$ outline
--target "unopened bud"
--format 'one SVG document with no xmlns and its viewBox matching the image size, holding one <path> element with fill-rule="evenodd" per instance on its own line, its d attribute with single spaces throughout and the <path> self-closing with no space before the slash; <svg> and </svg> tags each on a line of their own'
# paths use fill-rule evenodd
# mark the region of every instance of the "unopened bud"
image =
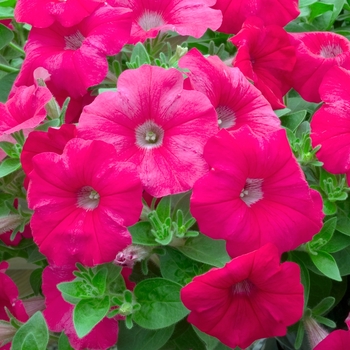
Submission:
<svg viewBox="0 0 350 350">
<path fill-rule="evenodd" d="M 132 268 L 136 262 L 138 262 L 146 258 L 149 254 L 149 250 L 146 248 L 141 246 L 135 245 L 131 245 L 127 247 L 122 251 L 118 253 L 113 263 L 120 266 Z"/>
<path fill-rule="evenodd" d="M 0 234 L 2 234 L 4 233 L 12 230 L 19 226 L 22 222 L 22 218 L 20 215 L 16 214 L 11 214 L 9 215 L 4 217 L 0 217 Z"/>
<path fill-rule="evenodd" d="M 314 349 L 321 341 L 327 337 L 329 333 L 322 327 L 311 317 L 305 317 L 304 322 L 305 327 L 309 342 L 311 349 Z"/>
<path fill-rule="evenodd" d="M 10 342 L 11 342 L 16 332 L 16 328 L 12 326 L 9 322 L 4 321 L 0 321 L 0 347 L 1 347 Z"/>
<path fill-rule="evenodd" d="M 22 300 L 25 310 L 29 317 L 30 317 L 36 313 L 38 311 L 43 311 L 45 308 L 45 300 L 43 297 L 39 296 L 35 297 L 33 297 L 28 299 Z"/>
</svg>

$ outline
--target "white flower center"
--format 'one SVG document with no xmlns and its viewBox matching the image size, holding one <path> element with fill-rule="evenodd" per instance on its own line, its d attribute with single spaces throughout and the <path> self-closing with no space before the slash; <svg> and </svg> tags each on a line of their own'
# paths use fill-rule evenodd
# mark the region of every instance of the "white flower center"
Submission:
<svg viewBox="0 0 350 350">
<path fill-rule="evenodd" d="M 231 127 L 235 125 L 236 123 L 236 118 L 234 113 L 230 107 L 223 105 L 219 105 L 216 109 L 218 120 L 219 128 L 222 129 L 226 129 Z"/>
<path fill-rule="evenodd" d="M 64 49 L 67 50 L 76 50 L 80 48 L 85 38 L 78 29 L 76 32 L 70 35 L 64 37 L 65 43 L 66 45 Z"/>
<path fill-rule="evenodd" d="M 232 291 L 233 295 L 247 295 L 251 294 L 251 293 L 254 288 L 255 287 L 253 283 L 246 279 L 241 282 L 239 282 L 232 286 Z"/>
<path fill-rule="evenodd" d="M 77 206 L 81 208 L 88 210 L 86 211 L 91 211 L 95 209 L 98 205 L 100 200 L 100 196 L 97 191 L 96 191 L 90 186 L 85 186 L 78 192 L 77 197 Z"/>
<path fill-rule="evenodd" d="M 158 13 L 153 11 L 145 10 L 145 12 L 141 15 L 137 21 L 140 26 L 144 31 L 148 31 L 151 29 L 161 26 L 165 24 L 165 22 L 162 17 L 162 15 Z"/>
<path fill-rule="evenodd" d="M 240 194 L 240 198 L 245 202 L 248 207 L 250 207 L 255 203 L 262 199 L 263 197 L 262 187 L 263 179 L 253 179 L 247 178 L 246 183 Z"/>
<path fill-rule="evenodd" d="M 148 119 L 145 123 L 138 126 L 135 131 L 136 143 L 140 148 L 144 148 L 148 149 L 160 147 L 163 143 L 164 131 L 162 128 L 152 121 Z"/>
<path fill-rule="evenodd" d="M 321 45 L 321 49 L 319 55 L 325 58 L 333 58 L 343 53 L 343 50 L 340 45 L 332 43 L 329 43 L 329 44 L 322 46 Z"/>
</svg>

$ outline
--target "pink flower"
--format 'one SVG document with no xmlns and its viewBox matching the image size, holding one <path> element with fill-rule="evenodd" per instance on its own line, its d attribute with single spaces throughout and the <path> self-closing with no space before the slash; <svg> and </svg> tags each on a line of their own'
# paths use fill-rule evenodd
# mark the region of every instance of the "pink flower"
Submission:
<svg viewBox="0 0 350 350">
<path fill-rule="evenodd" d="M 350 72 L 340 67 L 334 67 L 328 71 L 320 87 L 320 94 L 321 98 L 324 103 L 318 111 L 313 115 L 311 123 L 311 136 L 313 147 L 321 144 L 321 148 L 317 153 L 317 158 L 324 163 L 324 168 L 329 172 L 338 174 L 350 172 L 350 119 L 349 115 L 350 111 L 350 94 L 348 89 L 350 82 Z M 350 178 L 348 175 L 348 182 L 350 185 Z"/>
<path fill-rule="evenodd" d="M 26 322 L 29 318 L 27 314 L 23 305 L 22 301 L 18 299 L 18 290 L 16 285 L 9 276 L 8 277 L 5 273 L 9 266 L 7 262 L 3 261 L 4 262 L 0 262 L 0 320 L 10 321 L 5 311 L 5 307 L 10 311 L 12 315 L 22 322 Z M 10 349 L 10 344 L 5 345 L 1 347 L 1 342 L 6 339 L 7 335 L 10 339 L 14 335 L 15 329 L 11 330 L 11 325 L 5 329 L 1 329 L 0 336 L 0 350 L 6 350 Z"/>
<path fill-rule="evenodd" d="M 227 239 L 227 248 L 230 255 L 234 257 L 254 250 L 269 242 L 274 244 L 279 248 L 280 253 L 291 250 L 308 241 L 321 229 L 323 216 L 321 195 L 316 191 L 310 189 L 298 164 L 290 149 L 284 130 L 277 131 L 264 138 L 256 137 L 246 126 L 230 134 L 225 130 L 221 130 L 218 135 L 209 140 L 204 151 L 204 156 L 209 164 L 211 170 L 194 184 L 191 200 L 191 212 L 198 222 L 201 232 L 215 239 Z"/>
<path fill-rule="evenodd" d="M 133 225 L 139 218 L 142 209 L 141 194 L 142 188 L 134 166 L 129 163 L 118 163 L 115 150 L 113 146 L 100 141 L 86 141 L 76 138 L 69 141 L 65 147 L 62 155 L 49 152 L 36 155 L 33 159 L 34 170 L 29 174 L 28 204 L 35 211 L 31 221 L 34 240 L 38 245 L 41 252 L 47 256 L 48 260 L 56 265 L 65 265 L 80 262 L 86 266 L 90 266 L 111 261 L 115 258 L 116 254 L 131 243 L 131 237 L 125 226 Z"/>
<path fill-rule="evenodd" d="M 277 25 L 282 27 L 298 16 L 300 12 L 298 8 L 298 0 L 222 0 L 218 0 L 213 8 L 222 10 L 223 16 L 223 21 L 221 26 L 218 30 L 225 33 L 231 34 L 235 34 L 239 32 L 245 20 L 252 16 L 258 17 L 263 21 L 265 25 Z"/>
<path fill-rule="evenodd" d="M 78 136 L 87 139 L 101 139 L 114 145 L 120 161 L 128 161 L 133 163 L 137 166 L 144 189 L 152 196 L 159 197 L 189 190 L 195 181 L 207 171 L 208 167 L 202 156 L 204 146 L 208 139 L 217 132 L 217 120 L 215 111 L 210 102 L 204 95 L 196 91 L 183 90 L 183 81 L 182 74 L 173 68 L 168 70 L 158 67 L 144 65 L 137 69 L 124 71 L 118 79 L 118 92 L 106 92 L 98 96 L 93 103 L 85 107 L 78 126 Z"/>
<path fill-rule="evenodd" d="M 32 235 L 31 230 L 29 225 L 26 225 L 23 232 L 21 233 L 17 233 L 14 240 L 11 240 L 12 230 L 0 234 L 0 240 L 9 246 L 16 246 L 21 242 L 23 238 L 32 238 Z"/>
<path fill-rule="evenodd" d="M 291 76 L 295 63 L 295 49 L 291 44 L 287 33 L 283 28 L 276 25 L 263 26 L 263 22 L 258 17 L 252 17 L 245 22 L 242 29 L 237 35 L 229 40 L 238 47 L 238 51 L 233 63 L 234 66 L 239 68 L 246 77 L 254 82 L 254 85 L 261 91 L 263 95 L 270 103 L 274 109 L 284 108 L 283 97 L 290 89 L 292 85 L 291 80 Z"/>
<path fill-rule="evenodd" d="M 18 0 L 15 9 L 15 18 L 17 22 L 26 22 L 34 27 L 43 28 L 50 26 L 56 21 L 65 27 L 73 26 L 77 24 L 86 17 L 95 11 L 103 2 L 103 0 L 66 0 L 62 1 L 42 0 Z"/>
<path fill-rule="evenodd" d="M 39 131 L 34 131 L 29 134 L 23 147 L 21 154 L 21 159 L 22 167 L 27 176 L 33 169 L 32 160 L 35 155 L 45 152 L 53 152 L 58 154 L 62 154 L 65 146 L 69 140 L 76 137 L 76 133 L 77 133 L 75 125 L 63 124 L 59 129 L 53 128 L 49 128 L 47 132 Z"/>
<path fill-rule="evenodd" d="M 72 313 L 73 313 L 74 305 L 67 303 L 62 297 L 61 293 L 56 286 L 62 282 L 68 282 L 76 278 L 73 274 L 74 268 L 65 267 L 61 268 L 53 266 L 49 266 L 44 269 L 42 277 L 43 281 L 42 288 L 45 299 L 46 308 L 44 311 L 44 316 L 47 322 L 49 329 L 54 332 L 59 332 L 64 331 L 68 338 L 72 347 L 76 350 L 90 349 L 91 350 L 104 350 L 116 344 L 118 332 L 118 321 L 114 318 L 105 318 L 96 325 L 89 334 L 82 338 L 78 337 L 74 329 Z"/>
<path fill-rule="evenodd" d="M 184 73 L 189 77 L 192 88 L 205 94 L 210 100 L 217 112 L 219 128 L 224 128 L 230 131 L 235 130 L 244 125 L 248 125 L 255 133 L 263 135 L 280 128 L 280 121 L 273 111 L 271 106 L 258 90 L 245 78 L 238 68 L 229 68 L 216 56 L 212 56 L 205 58 L 197 49 L 193 49 L 180 59 L 179 66 L 183 69 L 188 69 L 191 71 Z"/>
<path fill-rule="evenodd" d="M 239 347 L 246 348 L 256 339 L 285 335 L 287 331 L 286 327 L 298 321 L 303 316 L 303 287 L 300 282 L 300 270 L 297 264 L 290 262 L 280 263 L 278 249 L 270 244 L 250 253 L 240 256 L 228 263 L 222 268 L 214 268 L 203 275 L 197 276 L 181 290 L 181 299 L 185 306 L 191 311 L 188 317 L 188 321 L 204 332 L 219 339 L 223 343 L 231 348 Z"/>
<path fill-rule="evenodd" d="M 337 330 L 332 332 L 322 341 L 313 349 L 316 350 L 348 350 L 350 342 L 350 313 L 348 317 L 345 321 L 348 327 L 348 330 Z"/>
<path fill-rule="evenodd" d="M 25 49 L 27 55 L 15 85 L 28 85 L 32 80 L 33 71 L 38 67 L 44 67 L 51 75 L 48 87 L 54 86 L 55 91 L 66 90 L 69 96 L 76 98 L 85 95 L 88 87 L 98 84 L 104 79 L 108 71 L 107 55 L 114 55 L 118 53 L 129 38 L 131 25 L 131 15 L 129 10 L 124 8 L 114 8 L 104 5 L 77 25 L 67 28 L 56 22 L 49 27 L 43 29 L 37 28 L 32 28 Z"/>
<path fill-rule="evenodd" d="M 293 88 L 300 94 L 302 98 L 308 101 L 317 103 L 321 101 L 320 95 L 318 90 L 323 78 L 329 69 L 335 66 L 339 66 L 350 70 L 350 44 L 348 39 L 338 34 L 330 32 L 308 32 L 304 33 L 294 33 L 290 35 L 293 44 L 296 48 L 296 55 L 297 59 L 292 76 L 293 78 Z"/>
<path fill-rule="evenodd" d="M 5 134 L 10 134 L 25 129 L 33 128 L 40 124 L 46 117 L 45 105 L 51 100 L 52 96 L 49 90 L 45 87 L 31 85 L 30 87 L 24 86 L 19 87 L 6 103 L 0 103 L 0 113 L 1 117 L 0 122 L 0 133 Z"/>
<path fill-rule="evenodd" d="M 170 0 L 166 1 L 152 0 L 135 0 L 131 1 L 127 0 L 107 0 L 113 6 L 125 7 L 132 10 L 133 17 L 133 21 L 131 33 L 130 43 L 144 42 L 147 38 L 155 38 L 159 32 L 174 31 L 181 35 L 190 35 L 197 38 L 201 37 L 208 28 L 215 30 L 219 27 L 222 21 L 222 13 L 209 7 L 215 4 L 215 0 Z"/>
</svg>

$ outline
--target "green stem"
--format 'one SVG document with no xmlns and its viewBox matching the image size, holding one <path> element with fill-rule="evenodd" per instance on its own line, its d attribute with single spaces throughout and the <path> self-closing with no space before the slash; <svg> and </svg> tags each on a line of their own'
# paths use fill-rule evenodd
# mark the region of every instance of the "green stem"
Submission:
<svg viewBox="0 0 350 350">
<path fill-rule="evenodd" d="M 19 46 L 12 42 L 11 41 L 8 45 L 12 48 L 20 53 L 24 56 L 25 56 L 25 51 Z"/>
<path fill-rule="evenodd" d="M 12 66 L 3 65 L 5 64 L 0 64 L 0 71 L 2 71 L 10 73 L 15 73 L 19 72 L 19 69 L 11 67 Z"/>
</svg>

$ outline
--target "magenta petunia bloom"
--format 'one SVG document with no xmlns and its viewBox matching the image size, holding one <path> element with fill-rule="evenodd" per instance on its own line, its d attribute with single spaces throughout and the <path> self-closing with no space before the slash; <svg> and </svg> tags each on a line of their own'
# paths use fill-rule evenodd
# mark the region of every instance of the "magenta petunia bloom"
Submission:
<svg viewBox="0 0 350 350">
<path fill-rule="evenodd" d="M 318 192 L 309 188 L 302 171 L 292 153 L 284 129 L 270 134 L 264 138 L 260 138 L 253 134 L 246 126 L 230 134 L 225 130 L 221 130 L 218 135 L 209 140 L 204 151 L 204 156 L 209 164 L 211 170 L 194 184 L 191 200 L 191 212 L 197 221 L 201 232 L 215 239 L 227 239 L 227 251 L 233 257 L 249 252 L 270 242 L 276 245 L 281 253 L 291 250 L 308 241 L 321 230 L 323 217 L 321 196 Z"/>
<path fill-rule="evenodd" d="M 42 288 L 45 299 L 46 308 L 43 313 L 50 330 L 54 332 L 59 332 L 64 331 L 68 338 L 72 347 L 76 350 L 90 349 L 93 350 L 105 350 L 115 345 L 117 341 L 118 329 L 118 321 L 114 318 L 105 318 L 96 325 L 89 334 L 80 339 L 76 333 L 73 323 L 73 313 L 74 305 L 70 304 L 63 299 L 61 293 L 57 288 L 58 283 L 72 281 L 76 277 L 73 275 L 74 267 L 65 267 L 47 266 L 44 270 L 42 276 L 43 281 Z"/>
<path fill-rule="evenodd" d="M 216 0 L 170 0 L 166 1 L 152 0 L 107 0 L 113 6 L 125 7 L 131 9 L 133 14 L 133 21 L 131 33 L 130 43 L 144 42 L 147 38 L 155 38 L 159 32 L 174 31 L 181 35 L 190 35 L 197 38 L 201 37 L 208 28 L 215 30 L 221 25 L 222 19 L 222 13 L 209 7 L 214 5 Z"/>
<path fill-rule="evenodd" d="M 337 330 L 332 332 L 313 349 L 316 350 L 347 350 L 349 349 L 350 339 L 350 313 L 345 322 L 348 326 L 348 330 Z"/>
<path fill-rule="evenodd" d="M 66 90 L 69 96 L 76 98 L 85 95 L 88 87 L 98 84 L 104 79 L 108 71 L 107 55 L 116 55 L 129 39 L 131 26 L 131 17 L 130 10 L 123 8 L 113 8 L 106 5 L 101 7 L 78 24 L 67 29 L 57 22 L 46 28 L 32 28 L 25 49 L 27 55 L 15 84 L 16 86 L 25 85 L 32 81 L 33 71 L 38 67 L 44 67 L 51 75 L 48 87 L 52 84 L 55 90 Z"/>
<path fill-rule="evenodd" d="M 335 66 L 339 66 L 350 70 L 350 43 L 348 39 L 338 34 L 330 32 L 308 32 L 304 33 L 296 33 L 290 34 L 293 44 L 296 48 L 296 54 L 297 60 L 292 74 L 293 80 L 293 87 L 306 101 L 318 103 L 321 99 L 319 92 L 319 88 L 323 78 L 329 69 Z"/>
<path fill-rule="evenodd" d="M 61 155 L 55 153 L 47 152 L 36 155 L 32 160 L 34 169 L 29 175 L 30 180 L 28 192 L 28 199 L 29 207 L 34 210 L 31 225 L 34 240 L 42 253 L 46 255 L 50 263 L 60 266 L 79 262 L 87 266 L 113 261 L 117 253 L 122 250 L 131 243 L 131 237 L 125 226 L 132 225 L 138 221 L 142 207 L 142 187 L 134 165 L 129 163 L 119 163 L 113 146 L 100 141 L 87 141 L 75 138 L 69 141 Z"/>
<path fill-rule="evenodd" d="M 43 28 L 50 26 L 56 21 L 65 27 L 69 27 L 77 24 L 86 17 L 95 11 L 105 1 L 101 0 L 27 0 L 18 0 L 16 5 L 14 14 L 17 22 L 26 22 L 34 27 Z"/>
<path fill-rule="evenodd" d="M 216 56 L 212 56 L 205 58 L 197 49 L 193 49 L 180 59 L 179 66 L 183 69 L 190 69 L 185 74 L 189 77 L 192 88 L 205 94 L 209 99 L 215 108 L 217 113 L 219 128 L 224 128 L 229 131 L 237 129 L 244 125 L 248 125 L 255 133 L 262 135 L 280 129 L 280 122 L 267 100 L 262 96 L 261 92 L 252 85 L 244 76 L 238 68 L 229 68 Z"/>
<path fill-rule="evenodd" d="M 62 154 L 65 146 L 69 140 L 76 137 L 77 132 L 75 125 L 65 124 L 58 129 L 50 127 L 47 132 L 39 131 L 34 131 L 29 134 L 23 146 L 23 149 L 21 153 L 21 159 L 22 167 L 27 176 L 33 169 L 32 160 L 35 155 L 45 152 L 53 152 L 58 154 Z"/>
<path fill-rule="evenodd" d="M 22 86 L 16 89 L 15 93 L 11 97 L 6 103 L 0 103 L 0 113 L 1 117 L 0 122 L 0 134 L 10 134 L 25 129 L 30 129 L 39 125 L 46 117 L 45 105 L 51 100 L 52 96 L 49 90 L 45 87 L 31 85 L 30 87 Z"/>
<path fill-rule="evenodd" d="M 270 25 L 265 27 L 260 19 L 256 17 L 252 17 L 245 22 L 241 31 L 235 36 L 229 40 L 238 47 L 238 51 L 233 61 L 234 66 L 239 68 L 246 77 L 254 82 L 254 85 L 261 91 L 263 95 L 270 103 L 274 109 L 284 108 L 283 97 L 292 87 L 291 75 L 296 61 L 295 50 L 291 43 L 287 33 L 283 28 L 276 25 Z"/>
<path fill-rule="evenodd" d="M 222 10 L 223 18 L 222 24 L 218 30 L 219 31 L 230 34 L 235 34 L 239 32 L 245 20 L 250 17 L 253 16 L 259 17 L 266 25 L 271 25 L 275 24 L 282 27 L 298 16 L 300 12 L 298 8 L 298 0 L 221 0 L 217 0 L 215 5 L 213 8 Z"/>
<path fill-rule="evenodd" d="M 256 339 L 285 335 L 287 331 L 286 327 L 296 322 L 302 317 L 304 304 L 303 287 L 300 281 L 300 269 L 297 264 L 290 262 L 280 263 L 279 253 L 275 246 L 268 244 L 257 250 L 234 259 L 222 268 L 214 268 L 202 275 L 194 277 L 193 281 L 181 289 L 181 299 L 185 306 L 191 311 L 188 317 L 188 321 L 204 332 L 219 339 L 223 343 L 231 348 L 238 346 L 245 349 Z"/>
<path fill-rule="evenodd" d="M 339 174 L 348 173 L 347 180 L 350 185 L 350 119 L 349 115 L 350 111 L 350 94 L 348 89 L 350 82 L 350 72 L 340 67 L 334 67 L 328 71 L 320 87 L 320 94 L 323 104 L 319 110 L 313 115 L 311 123 L 311 136 L 313 147 L 321 145 L 320 150 L 316 153 L 318 159 L 324 163 L 324 168 L 331 173 Z"/>
<path fill-rule="evenodd" d="M 183 78 L 181 73 L 174 69 L 167 70 L 159 67 L 144 65 L 137 69 L 124 71 L 118 79 L 118 92 L 106 92 L 99 95 L 93 103 L 84 108 L 78 127 L 78 136 L 87 139 L 99 139 L 114 145 L 120 161 L 128 161 L 133 163 L 137 166 L 144 189 L 152 196 L 159 197 L 186 191 L 190 189 L 196 180 L 208 171 L 208 167 L 202 156 L 204 146 L 209 138 L 218 131 L 216 112 L 207 97 L 199 92 L 183 90 Z"/>
</svg>

